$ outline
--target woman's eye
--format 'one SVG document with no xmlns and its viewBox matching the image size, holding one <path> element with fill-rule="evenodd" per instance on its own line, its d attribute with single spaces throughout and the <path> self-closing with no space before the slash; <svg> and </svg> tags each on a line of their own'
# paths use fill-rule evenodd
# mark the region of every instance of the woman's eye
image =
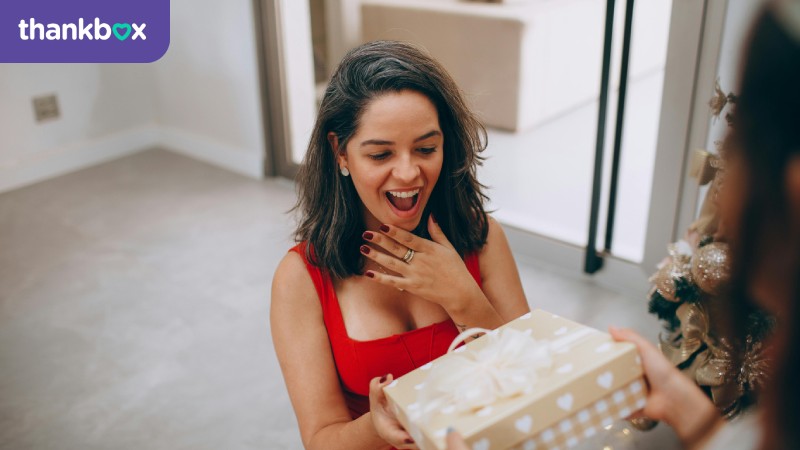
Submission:
<svg viewBox="0 0 800 450">
<path fill-rule="evenodd" d="M 388 157 L 391 154 L 388 152 L 381 152 L 383 153 L 371 154 L 370 153 L 369 157 L 374 160 L 382 160 Z"/>
<path fill-rule="evenodd" d="M 424 154 L 431 154 L 435 152 L 436 151 L 436 147 L 431 147 L 427 148 L 420 148 L 418 151 Z"/>
</svg>

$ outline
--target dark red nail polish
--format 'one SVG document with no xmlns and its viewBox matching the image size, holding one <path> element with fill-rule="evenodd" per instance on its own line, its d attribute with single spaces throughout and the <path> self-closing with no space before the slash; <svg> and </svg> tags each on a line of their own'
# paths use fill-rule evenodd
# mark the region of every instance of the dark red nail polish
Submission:
<svg viewBox="0 0 800 450">
<path fill-rule="evenodd" d="M 382 224 L 380 227 L 380 231 L 384 232 L 385 233 L 389 232 L 390 229 L 388 225 Z"/>
<path fill-rule="evenodd" d="M 374 236 L 372 232 L 368 231 L 367 231 L 362 234 L 362 238 L 363 238 L 366 240 L 372 240 Z"/>
<path fill-rule="evenodd" d="M 409 438 L 410 439 L 405 439 L 405 441 L 403 441 L 407 444 L 413 444 L 414 442 L 414 440 Z"/>
<path fill-rule="evenodd" d="M 387 378 L 388 375 L 385 375 L 381 377 L 379 382 L 381 383 L 381 384 L 386 382 Z"/>
<path fill-rule="evenodd" d="M 374 272 L 370 271 L 367 271 L 364 275 L 370 278 L 374 278 L 375 276 Z"/>
<path fill-rule="evenodd" d="M 361 252 L 365 254 L 369 254 L 370 250 L 369 246 L 363 245 L 360 248 Z"/>
<path fill-rule="evenodd" d="M 430 218 L 431 216 L 432 221 L 436 224 L 438 224 L 438 222 L 433 214 L 431 212 Z"/>
</svg>

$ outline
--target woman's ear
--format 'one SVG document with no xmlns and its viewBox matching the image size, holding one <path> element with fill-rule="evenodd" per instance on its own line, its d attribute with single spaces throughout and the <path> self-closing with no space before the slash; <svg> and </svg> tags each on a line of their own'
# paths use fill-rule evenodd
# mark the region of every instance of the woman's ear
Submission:
<svg viewBox="0 0 800 450">
<path fill-rule="evenodd" d="M 330 146 L 336 158 L 339 168 L 346 167 L 346 152 L 340 151 L 339 146 L 338 136 L 333 132 L 328 132 L 327 136 Z"/>
</svg>

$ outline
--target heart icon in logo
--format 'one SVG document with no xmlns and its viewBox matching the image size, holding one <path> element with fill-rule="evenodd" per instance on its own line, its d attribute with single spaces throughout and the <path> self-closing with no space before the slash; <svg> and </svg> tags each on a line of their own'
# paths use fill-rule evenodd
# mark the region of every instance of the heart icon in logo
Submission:
<svg viewBox="0 0 800 450">
<path fill-rule="evenodd" d="M 515 421 L 515 425 L 516 429 L 526 434 L 530 432 L 532 425 L 532 419 L 530 415 L 526 415 L 521 418 Z"/>
<path fill-rule="evenodd" d="M 123 41 L 128 38 L 130 34 L 132 29 L 130 24 L 126 23 L 115 23 L 112 27 L 112 31 L 119 41 Z M 124 32 L 120 32 L 120 30 L 124 30 Z"/>
<path fill-rule="evenodd" d="M 473 450 L 489 450 L 490 446 L 490 442 L 488 438 L 484 438 L 474 443 L 472 447 Z"/>
<path fill-rule="evenodd" d="M 571 408 L 573 403 L 573 396 L 569 393 L 563 395 L 557 399 L 557 405 L 562 409 L 568 412 Z"/>
<path fill-rule="evenodd" d="M 607 371 L 599 375 L 596 380 L 598 385 L 606 389 L 610 388 L 613 382 L 613 375 L 612 373 Z"/>
</svg>

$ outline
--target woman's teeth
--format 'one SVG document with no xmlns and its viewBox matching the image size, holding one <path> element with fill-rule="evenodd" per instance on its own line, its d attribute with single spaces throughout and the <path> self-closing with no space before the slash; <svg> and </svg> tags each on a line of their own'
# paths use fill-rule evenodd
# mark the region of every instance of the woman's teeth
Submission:
<svg viewBox="0 0 800 450">
<path fill-rule="evenodd" d="M 387 198 L 394 207 L 402 211 L 409 211 L 416 205 L 420 189 L 416 189 L 411 191 L 405 191 L 401 192 L 391 191 L 387 191 Z"/>
<path fill-rule="evenodd" d="M 390 194 L 396 197 L 403 198 L 409 198 L 414 196 L 418 194 L 420 190 L 418 189 L 414 189 L 416 190 L 410 191 L 399 192 L 389 191 L 389 195 Z"/>
</svg>

